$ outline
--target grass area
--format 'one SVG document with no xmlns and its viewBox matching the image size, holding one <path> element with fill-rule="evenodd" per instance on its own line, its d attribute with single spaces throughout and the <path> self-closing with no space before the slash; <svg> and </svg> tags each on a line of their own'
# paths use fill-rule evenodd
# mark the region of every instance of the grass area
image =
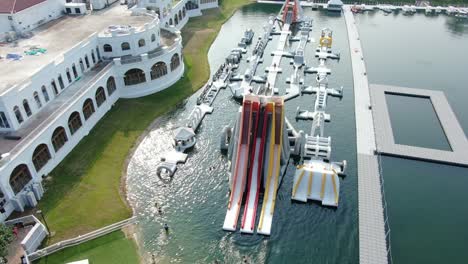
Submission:
<svg viewBox="0 0 468 264">
<path fill-rule="evenodd" d="M 136 244 L 131 240 L 126 238 L 124 233 L 121 231 L 116 231 L 109 234 L 73 247 L 67 248 L 45 257 L 33 263 L 36 264 L 60 264 L 87 259 L 88 259 L 90 264 L 120 264 L 139 263 L 139 257 L 137 253 Z"/>
<path fill-rule="evenodd" d="M 159 93 L 137 99 L 119 100 L 112 109 L 60 164 L 50 173 L 51 179 L 44 183 L 47 191 L 39 206 L 45 214 L 50 228 L 55 234 L 48 243 L 52 243 L 82 234 L 131 216 L 132 212 L 120 194 L 122 172 L 125 171 L 124 165 L 127 156 L 137 140 L 154 119 L 174 108 L 176 104 L 190 95 L 204 84 L 209 76 L 209 67 L 207 55 L 210 46 L 221 26 L 234 12 L 238 7 L 248 4 L 251 0 L 220 0 L 220 8 L 207 11 L 205 16 L 191 19 L 182 32 L 186 71 L 183 78 L 171 87 Z"/>
</svg>

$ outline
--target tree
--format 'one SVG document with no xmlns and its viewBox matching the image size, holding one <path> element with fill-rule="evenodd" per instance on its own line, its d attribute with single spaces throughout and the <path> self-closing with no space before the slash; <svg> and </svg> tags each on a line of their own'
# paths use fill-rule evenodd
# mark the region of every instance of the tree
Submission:
<svg viewBox="0 0 468 264">
<path fill-rule="evenodd" d="M 13 237 L 12 229 L 11 228 L 4 225 L 5 224 L 0 224 L 0 257 L 3 259 L 8 253 L 8 246 L 11 241 L 12 241 Z"/>
</svg>

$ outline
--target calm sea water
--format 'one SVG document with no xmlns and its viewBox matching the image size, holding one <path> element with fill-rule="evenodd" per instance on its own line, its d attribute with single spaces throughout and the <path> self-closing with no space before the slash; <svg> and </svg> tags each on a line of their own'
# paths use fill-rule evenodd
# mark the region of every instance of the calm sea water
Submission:
<svg viewBox="0 0 468 264">
<path fill-rule="evenodd" d="M 279 189 L 272 229 L 272 236 L 268 237 L 225 232 L 222 228 L 228 200 L 228 177 L 227 159 L 219 152 L 219 133 L 225 125 L 233 125 L 239 104 L 233 101 L 229 90 L 221 91 L 214 104 L 215 112 L 207 116 L 199 129 L 196 148 L 190 152 L 187 163 L 180 167 L 172 181 L 159 179 L 155 170 L 162 154 L 171 149 L 172 131 L 184 122 L 196 102 L 196 94 L 184 102 L 176 110 L 164 116 L 160 125 L 152 129 L 135 152 L 128 169 L 128 196 L 139 219 L 139 237 L 145 259 L 151 259 L 151 254 L 155 255 L 157 263 L 212 263 L 217 260 L 221 263 L 241 263 L 243 256 L 248 256 L 251 263 L 358 263 L 358 229 L 356 155 L 354 105 L 351 68 L 345 23 L 343 17 L 333 17 L 306 9 L 306 14 L 314 19 L 313 37 L 318 40 L 321 28 L 330 26 L 334 31 L 334 49 L 341 52 L 341 61 L 328 63 L 333 72 L 330 78 L 330 87 L 344 86 L 344 96 L 342 100 L 330 97 L 327 109 L 332 118 L 332 122 L 326 124 L 326 134 L 332 137 L 333 150 L 331 159 L 339 161 L 346 159 L 349 165 L 346 178 L 340 180 L 340 206 L 336 209 L 325 208 L 316 203 L 292 203 L 290 198 L 295 165 L 290 165 Z M 407 258 L 416 252 L 431 260 L 430 253 L 442 248 L 450 248 L 442 256 L 448 259 L 449 254 L 457 253 L 460 260 L 464 257 L 458 248 L 467 247 L 460 238 L 467 237 L 462 231 L 452 234 L 456 227 L 463 229 L 461 222 L 466 220 L 467 211 L 461 196 L 468 196 L 467 192 L 456 191 L 466 186 L 467 170 L 463 169 L 403 160 L 384 158 L 384 165 L 388 200 L 391 204 L 392 246 L 397 263 L 418 263 L 419 258 Z M 433 79 L 443 75 L 445 82 L 436 82 L 425 79 L 420 82 L 401 67 L 418 72 L 426 70 L 440 57 L 426 57 L 422 66 L 411 59 L 412 67 L 405 64 L 406 56 L 402 61 L 394 58 L 398 53 L 390 42 L 401 45 L 395 34 L 391 37 L 381 28 L 394 27 L 398 34 L 403 34 L 391 18 L 378 15 L 370 16 L 364 15 L 358 19 L 368 65 L 369 78 L 375 82 L 426 88 L 427 83 L 434 84 L 433 89 L 448 89 L 458 91 L 460 95 L 448 95 L 451 103 L 455 100 L 459 105 L 454 107 L 458 116 L 468 117 L 464 107 L 462 95 L 468 98 L 464 86 L 448 76 L 456 77 L 455 72 L 463 72 L 459 68 L 447 71 L 453 64 L 437 65 L 432 67 L 443 69 L 448 73 L 429 74 Z M 243 35 L 244 29 L 251 28 L 259 35 L 269 15 L 278 13 L 279 6 L 257 4 L 238 11 L 224 26 L 211 48 L 208 56 L 212 72 L 216 70 Z M 458 41 L 466 41 L 465 35 L 458 30 L 456 34 L 441 18 L 431 19 L 417 16 L 412 18 L 425 30 L 429 29 L 426 20 L 436 22 L 444 30 L 440 35 L 452 39 L 457 43 L 442 39 L 439 44 L 427 43 L 431 56 L 436 55 L 442 44 L 450 43 L 453 48 L 448 51 L 453 55 L 463 47 Z M 302 121 L 296 122 L 294 118 L 297 107 L 312 110 L 315 96 L 306 95 L 286 103 L 286 116 L 298 130 L 310 131 L 311 122 Z M 277 82 L 282 95 L 288 85 L 284 83 L 292 71 L 288 59 L 284 59 L 281 66 L 284 70 Z M 270 51 L 276 49 L 277 35 L 266 49 L 265 64 L 260 67 L 260 73 L 271 61 Z M 315 44 L 311 43 L 306 50 L 306 58 L 309 65 L 318 65 L 314 55 Z M 417 44 L 407 31 L 403 48 L 418 50 Z M 443 59 L 442 63 L 460 59 L 461 67 L 464 55 Z M 453 244 L 449 245 L 443 241 L 453 236 L 459 237 Z M 164 208 L 160 216 L 154 206 L 155 201 Z M 162 227 L 165 222 L 171 227 L 170 233 L 166 234 Z M 416 250 L 424 244 L 431 247 L 431 241 L 436 241 L 432 247 Z M 436 210 L 451 211 L 448 215 L 438 214 Z M 306 83 L 312 83 L 313 76 L 305 76 Z M 434 226 L 443 228 L 435 234 Z M 401 77 L 395 82 L 396 70 Z M 392 60 L 399 69 L 388 64 Z M 445 192 L 453 185 L 454 192 Z M 467 130 L 468 124 L 467 120 L 462 126 Z M 448 218 L 455 221 L 449 226 Z M 287 49 L 294 50 L 297 43 Z"/>
<path fill-rule="evenodd" d="M 417 88 L 440 90 L 444 92 L 466 135 L 468 131 L 468 108 L 467 104 L 468 92 L 468 24 L 445 16 L 427 17 L 422 14 L 413 16 L 369 14 L 357 17 L 370 82 Z M 466 225 L 468 221 L 468 193 L 466 189 L 468 185 L 468 169 L 424 162 L 383 157 L 383 170 L 391 231 L 392 251 L 394 263 L 467 263 L 468 255 L 468 229 Z M 393 112 L 393 131 L 397 130 L 396 139 L 406 143 L 441 148 L 446 147 L 446 140 L 435 119 L 430 117 L 434 110 L 415 101 L 401 99 L 390 103 L 401 108 Z M 408 108 L 404 103 L 415 103 Z M 413 112 L 408 113 L 405 109 Z"/>
</svg>

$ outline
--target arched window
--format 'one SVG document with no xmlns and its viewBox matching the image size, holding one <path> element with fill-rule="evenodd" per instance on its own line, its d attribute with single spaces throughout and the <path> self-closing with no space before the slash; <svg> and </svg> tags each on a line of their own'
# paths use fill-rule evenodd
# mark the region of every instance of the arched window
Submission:
<svg viewBox="0 0 468 264">
<path fill-rule="evenodd" d="M 75 111 L 70 116 L 68 120 L 68 124 L 70 131 L 70 133 L 73 135 L 80 127 L 81 129 L 82 123 L 79 113 Z"/>
<path fill-rule="evenodd" d="M 177 53 L 173 55 L 171 59 L 171 63 L 170 65 L 171 71 L 173 71 L 177 68 L 179 67 L 180 63 L 179 55 Z"/>
<path fill-rule="evenodd" d="M 51 82 L 51 86 L 55 95 L 59 94 L 58 93 L 58 90 L 56 85 L 55 80 L 52 80 Z"/>
<path fill-rule="evenodd" d="M 179 21 L 183 20 L 182 19 L 182 14 L 181 10 L 179 10 L 178 15 Z"/>
<path fill-rule="evenodd" d="M 72 64 L 72 69 L 75 80 L 78 76 L 78 75 L 75 64 Z"/>
<path fill-rule="evenodd" d="M 98 107 L 99 107 L 106 101 L 106 97 L 105 92 L 103 87 L 99 87 L 96 92 L 95 97 L 96 102 Z"/>
<path fill-rule="evenodd" d="M 19 107 L 17 106 L 16 105 L 13 109 L 14 112 L 17 120 L 20 125 L 24 120 L 20 111 Z"/>
<path fill-rule="evenodd" d="M 69 69 L 69 68 L 66 69 L 66 74 L 69 85 L 72 81 L 71 75 Z"/>
<path fill-rule="evenodd" d="M 144 47 L 145 45 L 145 40 L 144 39 L 140 39 L 138 42 L 139 47 Z"/>
<path fill-rule="evenodd" d="M 173 21 L 172 18 L 170 18 L 169 23 L 169 25 L 173 25 Z"/>
<path fill-rule="evenodd" d="M 15 194 L 15 195 L 21 191 L 32 179 L 32 177 L 27 165 L 23 164 L 16 166 L 16 168 L 11 172 L 9 183 Z"/>
<path fill-rule="evenodd" d="M 130 50 L 130 44 L 127 42 L 123 42 L 121 45 L 121 49 L 124 51 L 125 50 Z"/>
<path fill-rule="evenodd" d="M 158 62 L 152 66 L 151 71 L 151 80 L 157 79 L 167 74 L 167 67 L 166 63 L 162 62 Z"/>
<path fill-rule="evenodd" d="M 41 108 L 42 107 L 42 103 L 40 99 L 37 91 L 36 90 L 33 94 L 33 96 L 37 106 L 37 108 Z"/>
<path fill-rule="evenodd" d="M 175 26 L 176 25 L 178 25 L 178 21 L 179 22 L 177 14 L 175 14 L 174 19 Z"/>
<path fill-rule="evenodd" d="M 96 62 L 96 60 L 95 56 L 94 51 L 91 51 L 91 55 L 93 64 L 97 63 Z"/>
<path fill-rule="evenodd" d="M 182 12 L 183 17 L 185 18 L 186 14 L 186 8 L 184 5 Z"/>
<path fill-rule="evenodd" d="M 151 36 L 151 42 L 154 42 L 156 39 L 156 35 L 153 33 Z"/>
<path fill-rule="evenodd" d="M 124 76 L 124 82 L 126 86 L 139 84 L 140 83 L 146 82 L 145 73 L 140 69 L 135 68 L 127 71 Z"/>
<path fill-rule="evenodd" d="M 113 78 L 112 76 L 108 78 L 107 83 L 107 91 L 109 96 L 113 94 L 116 89 L 116 85 L 114 77 Z"/>
<path fill-rule="evenodd" d="M 99 62 L 101 59 L 100 52 L 98 47 L 96 47 L 96 54 Z"/>
<path fill-rule="evenodd" d="M 45 100 L 45 102 L 48 102 L 49 100 L 49 96 L 47 90 L 45 86 L 42 86 L 41 89 L 43 96 Z"/>
<path fill-rule="evenodd" d="M 33 153 L 32 158 L 33 163 L 37 172 L 39 172 L 47 163 L 51 158 L 51 156 L 48 148 L 46 144 L 39 144 L 41 145 L 37 146 Z"/>
<path fill-rule="evenodd" d="M 84 61 L 80 58 L 79 62 L 80 66 L 81 72 L 84 73 L 85 69 L 83 62 Z"/>
<path fill-rule="evenodd" d="M 90 66 L 89 60 L 87 55 L 85 55 L 85 60 L 86 68 L 88 69 Z"/>
<path fill-rule="evenodd" d="M 54 149 L 56 153 L 68 140 L 65 129 L 64 128 L 60 126 L 61 127 L 56 128 L 53 133 L 51 139 Z"/>
<path fill-rule="evenodd" d="M 87 99 L 86 99 L 83 105 L 83 107 L 82 109 L 85 120 L 89 119 L 89 118 L 95 111 L 93 101 L 89 98 Z"/>
<path fill-rule="evenodd" d="M 61 74 L 59 74 L 58 79 L 59 85 L 61 89 L 62 90 L 63 90 L 65 86 L 64 85 L 64 84 Z"/>
<path fill-rule="evenodd" d="M 23 101 L 23 106 L 26 113 L 28 117 L 32 115 L 32 112 L 29 105 L 28 101 L 25 98 Z"/>
<path fill-rule="evenodd" d="M 103 47 L 104 52 L 112 52 L 112 46 L 109 44 L 105 44 Z"/>
</svg>

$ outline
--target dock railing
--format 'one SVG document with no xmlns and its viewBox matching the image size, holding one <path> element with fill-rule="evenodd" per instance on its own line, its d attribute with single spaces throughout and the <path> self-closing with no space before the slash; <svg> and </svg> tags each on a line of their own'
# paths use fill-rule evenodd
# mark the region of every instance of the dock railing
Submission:
<svg viewBox="0 0 468 264">
<path fill-rule="evenodd" d="M 66 240 L 61 241 L 47 247 L 38 250 L 32 253 L 27 256 L 30 262 L 34 261 L 51 254 L 66 248 L 78 245 L 85 242 L 92 240 L 118 230 L 125 226 L 136 222 L 136 216 L 132 217 L 99 229 L 86 234 L 77 236 L 77 237 Z"/>
<path fill-rule="evenodd" d="M 381 160 L 382 155 L 378 151 L 378 142 L 376 139 L 375 142 L 376 149 L 373 153 L 377 156 L 378 162 L 378 167 L 380 182 L 380 189 L 382 200 L 384 218 L 385 238 L 386 242 L 387 254 L 388 263 L 393 264 L 393 259 L 391 251 L 391 231 L 388 214 L 388 206 L 386 198 L 384 178 L 383 174 L 382 159 Z M 375 120 L 374 114 L 372 114 L 372 120 L 374 124 L 373 126 L 374 137 L 377 138 L 377 129 L 375 124 L 377 124 Z M 371 111 L 373 111 L 374 105 L 371 99 L 370 105 Z M 370 86 L 369 89 L 369 94 L 371 98 L 373 93 L 370 93 Z"/>
</svg>

